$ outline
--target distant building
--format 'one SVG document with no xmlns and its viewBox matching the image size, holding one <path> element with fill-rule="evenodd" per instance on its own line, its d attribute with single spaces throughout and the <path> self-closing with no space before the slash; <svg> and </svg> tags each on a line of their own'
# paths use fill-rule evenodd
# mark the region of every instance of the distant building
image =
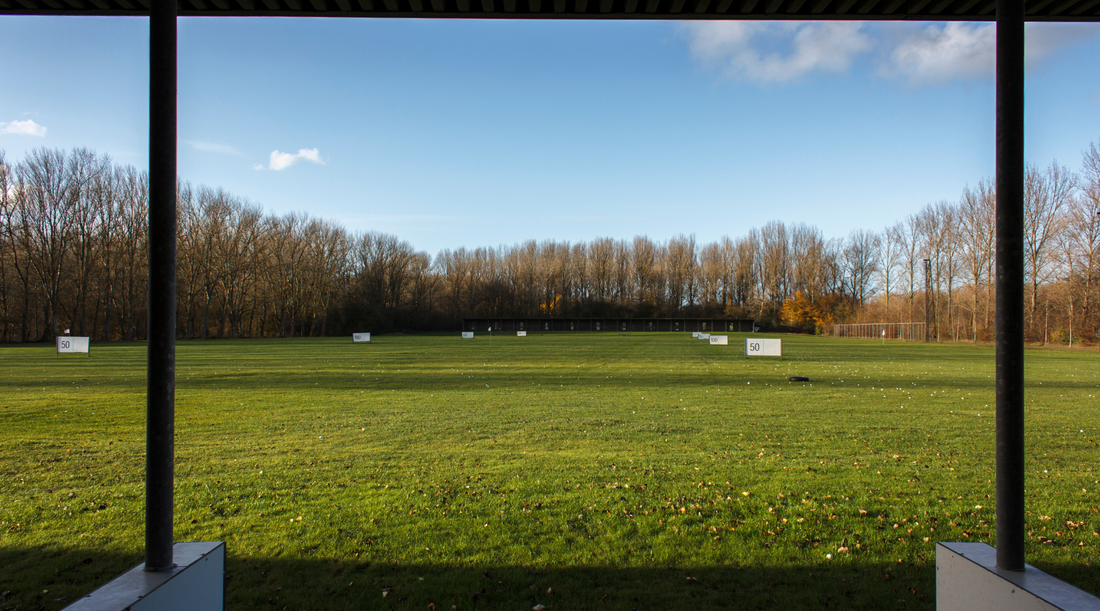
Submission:
<svg viewBox="0 0 1100 611">
<path fill-rule="evenodd" d="M 702 318 L 677 318 L 672 318 L 464 318 L 462 331 L 487 332 L 490 328 L 494 331 L 509 332 L 519 331 L 546 332 L 589 331 L 594 332 L 701 332 L 705 333 L 738 332 L 748 333 L 754 331 L 754 319 Z"/>
</svg>

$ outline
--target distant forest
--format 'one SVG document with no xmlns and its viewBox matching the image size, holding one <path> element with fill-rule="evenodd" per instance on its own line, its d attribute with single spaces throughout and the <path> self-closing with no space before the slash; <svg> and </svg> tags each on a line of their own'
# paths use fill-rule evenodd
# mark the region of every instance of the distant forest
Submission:
<svg viewBox="0 0 1100 611">
<path fill-rule="evenodd" d="M 769 329 L 830 333 L 834 323 L 933 321 L 932 336 L 940 340 L 990 340 L 994 313 L 994 190 L 988 178 L 962 190 L 959 200 L 935 202 L 880 232 L 855 230 L 846 238 L 826 239 L 813 224 L 776 222 L 704 245 L 688 234 L 657 240 L 600 238 L 587 242 L 529 241 L 511 246 L 462 248 L 429 254 L 390 234 L 350 232 L 337 223 L 298 213 L 279 216 L 265 214 L 259 205 L 216 188 L 181 183 L 178 192 L 178 334 L 181 339 L 345 335 L 357 331 L 383 332 L 458 329 L 464 317 L 752 317 Z M 13 165 L 0 156 L 0 342 L 50 341 L 65 330 L 99 340 L 142 340 L 146 332 L 148 175 L 88 149 L 62 150 L 37 149 Z M 1026 321 L 1029 341 L 1065 344 L 1096 342 L 1100 319 L 1100 148 L 1092 143 L 1076 172 L 1055 162 L 1044 168 L 1029 165 L 1026 174 Z"/>
</svg>

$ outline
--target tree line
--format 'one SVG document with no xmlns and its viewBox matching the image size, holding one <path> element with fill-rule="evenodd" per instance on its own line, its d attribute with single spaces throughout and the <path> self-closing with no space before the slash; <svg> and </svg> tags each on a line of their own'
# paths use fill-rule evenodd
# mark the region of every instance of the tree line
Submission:
<svg viewBox="0 0 1100 611">
<path fill-rule="evenodd" d="M 251 201 L 218 189 L 181 183 L 178 189 L 178 332 L 180 338 L 279 337 L 339 335 L 357 331 L 456 329 L 463 317 L 752 317 L 769 328 L 828 333 L 835 322 L 928 322 L 936 339 L 985 340 L 991 338 L 994 312 L 994 229 L 996 197 L 989 179 L 963 190 L 958 200 L 933 203 L 880 232 L 855 230 L 848 237 L 828 239 L 813 224 L 773 221 L 737 237 L 700 244 L 693 235 L 677 235 L 667 240 L 598 238 L 588 242 L 529 241 L 509 246 L 445 249 L 433 257 L 390 234 L 348 231 L 339 224 L 300 213 L 273 216 Z M 146 331 L 148 175 L 88 149 L 63 150 L 37 149 L 13 165 L 0 158 L 0 342 L 49 341 L 66 330 L 98 339 L 143 339 Z M 1100 321 L 1100 149 L 1094 143 L 1084 153 L 1079 172 L 1058 164 L 1027 167 L 1025 188 L 1026 324 L 1031 341 L 1070 343 L 1093 340 Z"/>
</svg>

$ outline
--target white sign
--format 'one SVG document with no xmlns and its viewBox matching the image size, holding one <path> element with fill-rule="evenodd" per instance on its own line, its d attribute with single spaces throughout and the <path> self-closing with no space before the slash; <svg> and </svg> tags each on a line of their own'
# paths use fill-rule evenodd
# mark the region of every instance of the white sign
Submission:
<svg viewBox="0 0 1100 611">
<path fill-rule="evenodd" d="M 517 331 L 517 337 L 526 337 L 527 333 L 526 331 Z"/>
<path fill-rule="evenodd" d="M 697 338 L 699 337 L 699 333 L 697 332 L 692 332 L 692 336 L 693 338 Z"/>
<path fill-rule="evenodd" d="M 757 339 L 749 338 L 745 340 L 745 352 L 746 356 L 782 356 L 782 339 Z"/>
<path fill-rule="evenodd" d="M 462 332 L 462 338 L 467 339 L 474 338 L 474 332 Z"/>
<path fill-rule="evenodd" d="M 353 342 L 371 342 L 371 333 L 353 333 Z"/>
<path fill-rule="evenodd" d="M 706 333 L 699 333 L 697 337 L 701 340 L 709 340 L 710 336 L 710 334 Z"/>
<path fill-rule="evenodd" d="M 89 353 L 90 337 L 64 336 L 60 336 L 56 338 L 57 346 L 57 353 Z"/>
<path fill-rule="evenodd" d="M 728 336 L 712 335 L 709 338 L 709 345 L 728 345 Z"/>
</svg>

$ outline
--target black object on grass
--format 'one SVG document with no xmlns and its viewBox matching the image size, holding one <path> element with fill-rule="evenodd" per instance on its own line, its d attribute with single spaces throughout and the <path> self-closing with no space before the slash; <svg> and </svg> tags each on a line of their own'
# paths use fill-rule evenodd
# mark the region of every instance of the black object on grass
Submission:
<svg viewBox="0 0 1100 611">
<path fill-rule="evenodd" d="M 796 376 L 792 376 L 788 378 L 789 383 L 790 382 L 809 382 L 809 378 L 808 377 Z"/>
</svg>

